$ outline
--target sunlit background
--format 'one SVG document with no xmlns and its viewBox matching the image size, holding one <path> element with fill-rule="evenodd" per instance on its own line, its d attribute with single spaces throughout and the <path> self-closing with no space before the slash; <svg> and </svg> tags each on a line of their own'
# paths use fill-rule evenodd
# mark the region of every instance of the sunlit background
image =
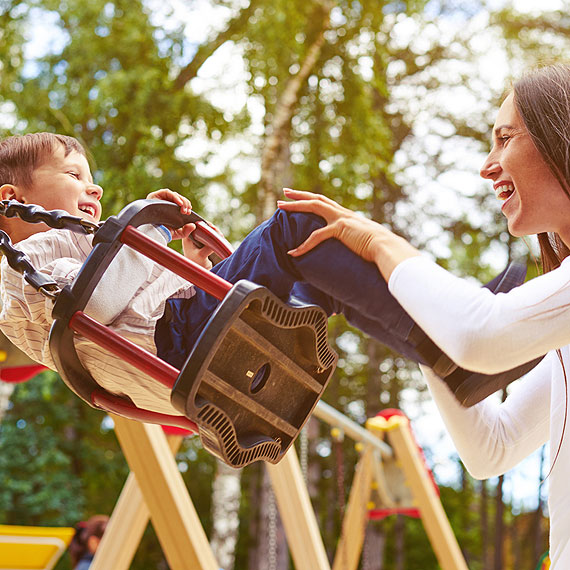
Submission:
<svg viewBox="0 0 570 570">
<path fill-rule="evenodd" d="M 565 2 L 500 1 L 256 0 L 89 0 L 0 1 L 0 130 L 3 135 L 43 130 L 75 135 L 92 154 L 96 181 L 104 186 L 106 215 L 162 186 L 188 194 L 197 211 L 219 226 L 234 244 L 272 211 L 284 185 L 321 192 L 393 228 L 453 272 L 483 284 L 512 260 L 528 262 L 530 276 L 535 275 L 535 244 L 510 237 L 490 185 L 477 175 L 490 144 L 490 131 L 498 105 L 512 80 L 537 63 L 562 60 L 569 47 L 570 23 Z M 442 492 L 443 500 L 470 568 L 533 568 L 547 543 L 546 497 L 544 450 L 539 450 L 499 481 L 475 482 L 463 469 L 416 367 L 350 328 L 339 318 L 331 322 L 331 339 L 340 355 L 339 366 L 324 399 L 360 424 L 384 407 L 400 407 L 407 413 Z M 0 434 L 0 523 L 70 525 L 94 512 L 110 512 L 127 468 L 112 438 L 112 423 L 68 395 L 56 377 L 47 373 L 18 388 L 5 412 Z M 308 479 L 327 549 L 333 553 L 340 523 L 338 485 L 348 492 L 357 454 L 350 440 L 336 446 L 327 428 L 316 422 L 309 430 Z M 263 516 L 257 497 L 268 494 L 260 465 L 242 472 L 239 509 L 224 569 L 264 569 L 262 538 Z M 377 523 L 366 544 L 383 549 L 362 563 L 364 568 L 437 568 L 424 536 L 418 543 L 415 521 Z M 214 531 L 212 481 L 219 466 L 191 440 L 178 458 L 207 531 Z M 165 568 L 156 539 L 149 535 L 132 568 Z M 499 523 L 509 540 L 501 547 L 492 539 Z M 394 536 L 407 536 L 405 553 L 395 553 Z M 287 555 L 279 554 L 272 568 L 291 568 Z M 502 523 L 494 521 L 498 500 L 506 506 Z"/>
</svg>

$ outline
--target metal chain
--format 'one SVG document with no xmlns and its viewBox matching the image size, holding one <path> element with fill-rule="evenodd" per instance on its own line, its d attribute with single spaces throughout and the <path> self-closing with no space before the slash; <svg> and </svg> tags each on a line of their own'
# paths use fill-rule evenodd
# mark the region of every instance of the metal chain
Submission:
<svg viewBox="0 0 570 570">
<path fill-rule="evenodd" d="M 42 222 L 55 229 L 67 229 L 77 233 L 90 234 L 94 234 L 99 228 L 101 224 L 94 223 L 77 216 L 73 216 L 63 210 L 54 210 L 48 211 L 37 205 L 31 204 L 23 204 L 14 200 L 2 200 L 0 203 L 0 215 L 7 217 L 20 217 L 24 222 L 37 223 Z"/>
<path fill-rule="evenodd" d="M 276 497 L 270 485 L 268 488 L 268 503 L 267 507 L 268 515 L 268 564 L 267 566 L 268 570 L 276 570 L 277 566 L 277 555 L 278 551 L 277 538 L 277 512 Z"/>
<path fill-rule="evenodd" d="M 27 255 L 13 246 L 9 237 L 4 231 L 0 230 L 0 252 L 5 256 L 10 267 L 23 276 L 26 282 L 30 284 L 35 290 L 50 298 L 55 299 L 60 291 L 58 284 L 44 274 L 35 269 Z"/>
<path fill-rule="evenodd" d="M 299 457 L 300 455 L 300 462 L 301 472 L 306 485 L 308 481 L 308 463 L 309 447 L 308 428 L 306 424 L 301 431 L 299 436 L 300 450 Z"/>
<path fill-rule="evenodd" d="M 1 200 L 0 205 L 0 215 L 7 217 L 18 217 L 28 223 L 44 223 L 54 229 L 67 229 L 78 233 L 93 234 L 99 229 L 100 225 L 69 214 L 62 210 L 47 211 L 39 206 L 31 204 L 23 204 L 14 200 Z M 10 267 L 22 275 L 27 283 L 43 295 L 55 300 L 61 290 L 56 282 L 34 268 L 29 258 L 26 254 L 14 247 L 9 237 L 5 232 L 0 230 L 0 252 L 5 256 Z"/>
</svg>

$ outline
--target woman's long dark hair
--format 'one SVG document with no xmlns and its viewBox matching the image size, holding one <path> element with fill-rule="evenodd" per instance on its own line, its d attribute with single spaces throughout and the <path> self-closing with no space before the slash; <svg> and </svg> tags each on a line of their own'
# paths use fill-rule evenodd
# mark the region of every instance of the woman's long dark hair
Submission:
<svg viewBox="0 0 570 570">
<path fill-rule="evenodd" d="M 554 64 L 535 69 L 522 77 L 513 87 L 515 105 L 536 147 L 570 200 L 570 64 Z M 570 250 L 557 233 L 540 233 L 538 237 L 541 254 L 543 272 L 547 272 L 559 266 L 562 260 L 570 254 Z"/>
</svg>

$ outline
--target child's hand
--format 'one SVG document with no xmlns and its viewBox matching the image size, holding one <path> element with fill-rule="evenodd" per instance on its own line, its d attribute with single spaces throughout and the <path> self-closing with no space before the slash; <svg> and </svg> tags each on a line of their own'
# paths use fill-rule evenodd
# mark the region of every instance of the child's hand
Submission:
<svg viewBox="0 0 570 570">
<path fill-rule="evenodd" d="M 190 200 L 184 196 L 167 188 L 163 188 L 156 191 L 152 192 L 147 195 L 147 199 L 159 199 L 171 202 L 176 204 L 180 206 L 181 213 L 186 214 L 190 214 L 192 211 L 192 206 Z"/>
<path fill-rule="evenodd" d="M 190 214 L 192 211 L 192 206 L 190 200 L 184 196 L 167 188 L 163 188 L 148 194 L 147 199 L 158 199 L 171 202 L 180 206 L 180 210 L 182 214 Z M 190 233 L 194 231 L 195 228 L 195 224 L 191 223 L 177 229 L 168 228 L 170 229 L 172 235 L 172 239 L 182 239 L 187 238 Z"/>
<path fill-rule="evenodd" d="M 182 238 L 182 245 L 184 256 L 199 264 L 207 269 L 211 269 L 212 263 L 208 256 L 214 252 L 211 248 L 204 246 L 199 248 L 189 236 L 195 228 L 195 224 L 189 224 L 180 229 L 186 230 L 190 226 L 194 226 L 188 232 L 186 237 Z"/>
<path fill-rule="evenodd" d="M 207 269 L 213 267 L 209 257 L 214 251 L 206 246 L 198 248 L 189 236 L 196 228 L 195 223 L 189 223 L 175 230 L 169 228 L 172 234 L 173 239 L 181 239 L 184 256 L 199 264 Z M 189 199 L 182 195 L 169 189 L 160 189 L 149 194 L 146 199 L 160 199 L 172 202 L 180 206 L 182 214 L 190 214 L 192 209 L 191 203 Z M 210 224 L 211 227 L 220 233 L 219 230 Z"/>
</svg>

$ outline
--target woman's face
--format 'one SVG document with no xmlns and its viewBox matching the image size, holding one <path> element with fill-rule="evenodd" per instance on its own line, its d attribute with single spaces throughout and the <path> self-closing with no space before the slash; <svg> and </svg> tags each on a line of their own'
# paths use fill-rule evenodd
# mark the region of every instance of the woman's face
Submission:
<svg viewBox="0 0 570 570">
<path fill-rule="evenodd" d="M 501 209 L 507 220 L 510 233 L 515 236 L 520 236 L 545 232 L 557 232 L 566 245 L 570 245 L 570 201 L 535 146 L 515 106 L 513 92 L 505 100 L 499 111 L 493 132 L 493 146 L 480 172 L 482 177 L 493 181 L 493 185 L 497 198 L 503 202 Z"/>
</svg>

